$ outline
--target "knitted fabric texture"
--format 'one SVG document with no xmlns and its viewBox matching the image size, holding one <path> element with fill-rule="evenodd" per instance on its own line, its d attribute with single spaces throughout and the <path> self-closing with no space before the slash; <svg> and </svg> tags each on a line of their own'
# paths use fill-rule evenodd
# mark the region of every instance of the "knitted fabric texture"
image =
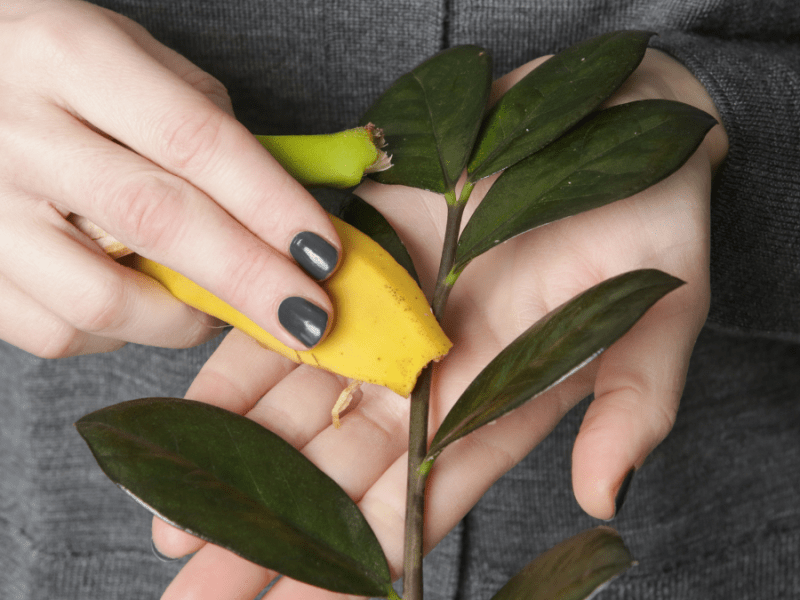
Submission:
<svg viewBox="0 0 800 600">
<path fill-rule="evenodd" d="M 730 153 L 716 180 L 712 208 L 712 303 L 710 323 L 698 342 L 676 428 L 634 478 L 623 512 L 614 522 L 640 563 L 601 594 L 606 599 L 690 600 L 800 598 L 800 476 L 799 348 L 800 328 L 800 55 L 797 33 L 800 5 L 796 0 L 514 0 L 503 1 L 349 0 L 279 2 L 192 0 L 104 0 L 101 4 L 137 20 L 155 36 L 221 80 L 229 90 L 238 118 L 254 133 L 327 132 L 353 125 L 370 102 L 398 76 L 448 45 L 479 44 L 492 51 L 495 75 L 594 35 L 616 29 L 645 29 L 658 33 L 651 43 L 684 63 L 705 84 L 719 108 L 730 139 Z M 134 397 L 182 395 L 217 342 L 180 352 L 131 345 L 111 354 L 46 361 L 0 343 L 0 599 L 121 600 L 158 597 L 183 563 L 162 564 L 150 552 L 150 515 L 106 480 L 71 424 L 84 413 Z M 534 555 L 595 522 L 581 512 L 571 493 L 570 454 L 586 401 L 571 412 L 547 440 L 499 482 L 428 559 L 428 599 L 485 600 Z"/>
</svg>

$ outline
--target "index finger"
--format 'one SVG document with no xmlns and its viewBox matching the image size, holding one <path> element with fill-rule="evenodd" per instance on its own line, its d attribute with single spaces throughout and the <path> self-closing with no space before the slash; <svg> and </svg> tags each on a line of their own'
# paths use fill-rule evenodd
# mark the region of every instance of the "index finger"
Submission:
<svg viewBox="0 0 800 600">
<path fill-rule="evenodd" d="M 288 290 L 287 296 L 300 296 L 331 312 L 322 292 L 296 268 L 280 268 L 280 278 L 257 265 L 275 265 L 275 253 L 287 264 L 292 263 L 290 247 L 298 235 L 307 245 L 309 240 L 331 256 L 321 278 L 334 270 L 340 250 L 339 238 L 325 213 L 299 183 L 292 179 L 241 124 L 155 59 L 110 20 L 78 21 L 73 13 L 64 10 L 64 22 L 58 23 L 57 48 L 33 53 L 42 60 L 56 52 L 70 61 L 41 61 L 55 103 L 169 173 L 185 181 L 201 193 L 191 194 L 192 202 L 178 205 L 187 194 L 163 195 L 159 198 L 123 198 L 132 204 L 111 211 L 112 217 L 87 214 L 133 249 L 184 274 L 241 310 L 283 341 L 287 339 L 273 310 L 281 301 L 280 290 Z M 171 227 L 175 237 L 161 235 L 164 216 L 191 224 L 186 227 Z M 130 211 L 124 231 L 111 218 Z M 220 228 L 220 219 L 232 218 L 245 226 Z M 103 48 L 103 52 L 77 52 L 75 48 Z M 227 229 L 227 240 L 216 239 Z M 205 256 L 205 263 L 198 265 L 197 256 Z M 217 248 L 210 257 L 208 247 Z"/>
</svg>

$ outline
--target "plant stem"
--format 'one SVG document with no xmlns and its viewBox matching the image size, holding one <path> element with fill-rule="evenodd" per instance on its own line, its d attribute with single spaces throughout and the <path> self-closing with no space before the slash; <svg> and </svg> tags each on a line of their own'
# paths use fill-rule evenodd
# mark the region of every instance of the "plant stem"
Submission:
<svg viewBox="0 0 800 600">
<path fill-rule="evenodd" d="M 427 453 L 428 412 L 432 377 L 432 368 L 429 364 L 421 373 L 411 397 L 409 432 L 409 445 L 405 531 L 404 565 L 403 588 L 404 600 L 423 600 L 423 570 L 422 566 L 423 548 L 424 515 L 425 507 L 424 500 L 427 475 L 421 474 L 419 469 Z"/>
<path fill-rule="evenodd" d="M 411 395 L 409 431 L 409 445 L 404 560 L 404 581 L 403 586 L 404 600 L 423 600 L 423 569 L 422 564 L 424 543 L 425 490 L 429 468 L 422 468 L 428 447 L 428 417 L 433 369 L 432 365 L 428 365 L 421 374 Z M 447 279 L 455 258 L 455 254 L 463 211 L 470 189 L 465 196 L 463 192 L 457 203 L 448 202 L 448 212 L 441 261 L 433 298 L 432 307 L 434 316 L 441 322 L 452 285 Z"/>
<path fill-rule="evenodd" d="M 432 306 L 433 312 L 437 320 L 441 321 L 452 286 L 447 277 L 454 263 L 461 219 L 466 201 L 452 205 L 448 204 L 447 221 L 443 245 L 441 261 L 434 292 Z"/>
</svg>

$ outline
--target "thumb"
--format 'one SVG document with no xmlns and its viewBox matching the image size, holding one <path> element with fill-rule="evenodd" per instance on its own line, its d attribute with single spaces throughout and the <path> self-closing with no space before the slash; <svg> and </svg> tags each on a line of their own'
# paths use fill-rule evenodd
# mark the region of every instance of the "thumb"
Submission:
<svg viewBox="0 0 800 600">
<path fill-rule="evenodd" d="M 697 298 L 688 285 L 655 305 L 629 332 L 601 356 L 595 383 L 595 398 L 588 408 L 574 446 L 572 460 L 573 487 L 577 501 L 588 514 L 599 519 L 611 519 L 617 514 L 627 493 L 636 469 L 641 466 L 645 458 L 669 433 L 675 421 L 692 350 L 707 313 L 707 302 Z"/>
</svg>

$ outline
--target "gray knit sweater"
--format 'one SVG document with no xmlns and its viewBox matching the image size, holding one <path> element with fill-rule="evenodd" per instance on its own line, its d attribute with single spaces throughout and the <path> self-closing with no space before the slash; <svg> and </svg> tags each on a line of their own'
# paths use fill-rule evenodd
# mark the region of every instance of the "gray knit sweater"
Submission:
<svg viewBox="0 0 800 600">
<path fill-rule="evenodd" d="M 731 141 L 728 159 L 716 179 L 712 208 L 712 305 L 709 324 L 698 341 L 676 427 L 638 473 L 616 525 L 641 563 L 606 590 L 601 597 L 651 600 L 800 598 L 800 311 L 800 4 L 795 0 L 415 0 L 327 1 L 105 0 L 100 3 L 134 18 L 160 39 L 220 79 L 228 87 L 238 117 L 254 132 L 323 132 L 353 125 L 370 102 L 397 76 L 444 47 L 469 42 L 491 50 L 496 77 L 533 58 L 610 29 L 636 28 L 658 32 L 651 44 L 680 59 L 704 83 L 717 104 Z M 0 342 L 0 600 L 107 600 L 158 597 L 181 564 L 162 564 L 150 552 L 149 515 L 115 488 L 100 471 L 71 425 L 78 417 L 101 406 L 140 396 L 181 395 L 218 341 L 194 349 L 177 351 L 130 345 L 112 354 L 51 361 L 39 360 Z M 497 484 L 428 559 L 429 598 L 485 599 L 536 553 L 595 523 L 581 512 L 570 492 L 570 449 L 587 402 L 571 412 L 549 438 Z"/>
</svg>

